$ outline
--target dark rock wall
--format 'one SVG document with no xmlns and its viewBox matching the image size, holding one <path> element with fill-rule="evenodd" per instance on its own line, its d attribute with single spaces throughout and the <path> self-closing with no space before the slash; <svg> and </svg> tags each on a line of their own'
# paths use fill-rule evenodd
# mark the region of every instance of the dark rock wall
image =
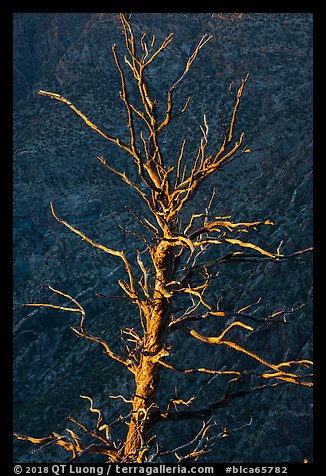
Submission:
<svg viewBox="0 0 326 476">
<path fill-rule="evenodd" d="M 119 327 L 136 325 L 133 308 L 94 296 L 98 292 L 115 294 L 120 291 L 115 281 L 123 276 L 119 261 L 101 254 L 59 225 L 51 216 L 49 202 L 53 202 L 58 215 L 104 245 L 120 248 L 127 242 L 129 256 L 142 245 L 130 235 L 125 236 L 118 225 L 139 231 L 124 206 L 136 201 L 135 194 L 115 179 L 96 159 L 102 155 L 120 170 L 132 170 L 127 157 L 83 125 L 82 121 L 62 104 L 34 94 L 39 88 L 63 94 L 101 128 L 122 138 L 127 134 L 123 104 L 118 98 L 119 76 L 112 58 L 111 46 L 116 42 L 118 54 L 124 54 L 118 16 L 110 13 L 20 13 L 14 17 L 14 299 L 14 431 L 35 436 L 46 436 L 52 431 L 63 432 L 67 425 L 66 416 L 71 415 L 91 424 L 92 418 L 80 394 L 90 395 L 98 405 L 102 405 L 108 418 L 126 411 L 116 400 L 110 400 L 109 395 L 121 394 L 127 397 L 133 390 L 132 383 L 119 365 L 106 359 L 97 347 L 78 340 L 68 327 L 75 324 L 73 316 L 49 310 L 36 310 L 19 306 L 23 302 L 62 302 L 46 288 L 52 286 L 77 298 L 87 310 L 89 331 L 107 337 L 113 346 L 118 344 Z M 170 84 L 181 74 L 188 55 L 204 33 L 213 34 L 213 39 L 202 51 L 174 97 L 181 108 L 188 96 L 192 96 L 188 111 L 161 139 L 168 162 L 174 163 L 185 134 L 190 138 L 186 155 L 191 161 L 200 136 L 199 122 L 206 113 L 212 150 L 219 145 L 223 132 L 222 103 L 227 101 L 230 82 L 234 80 L 233 94 L 246 71 L 250 74 L 240 109 L 236 135 L 245 130 L 245 142 L 252 150 L 276 143 L 273 147 L 240 157 L 207 182 L 207 188 L 197 195 L 188 213 L 202 211 L 212 191 L 216 189 L 215 215 L 231 215 L 235 221 L 270 219 L 276 224 L 247 237 L 274 251 L 283 239 L 282 250 L 287 254 L 312 245 L 312 14 L 262 13 L 227 14 L 209 13 L 133 13 L 132 21 L 136 34 L 155 34 L 157 43 L 173 30 L 175 40 L 148 73 L 150 91 L 160 102 L 162 115 L 165 109 L 165 95 Z M 302 261 L 293 263 L 230 266 L 221 270 L 212 290 L 212 299 L 222 296 L 221 307 L 230 310 L 238 309 L 261 298 L 261 307 L 256 313 L 264 316 L 305 303 L 305 307 L 288 317 L 289 325 L 258 326 L 252 336 L 234 332 L 234 337 L 273 362 L 312 357 L 312 258 L 307 256 Z M 216 415 L 219 425 L 229 428 L 230 436 L 221 440 L 205 460 L 216 462 L 301 462 L 312 457 L 312 390 L 290 385 L 237 401 Z M 170 362 L 180 360 L 185 367 L 196 365 L 224 368 L 243 364 L 243 360 L 229 349 L 211 349 L 176 334 L 174 338 L 175 349 Z M 163 375 L 162 398 L 173 396 L 175 384 L 185 399 L 195 394 L 198 405 L 222 394 L 223 382 L 217 378 L 172 375 L 166 370 Z M 15 461 L 57 461 L 65 456 L 53 447 L 37 452 L 27 443 L 14 441 Z M 168 448 L 195 434 L 199 423 L 173 425 L 158 429 Z M 216 335 L 226 323 L 207 321 L 200 328 L 204 335 Z M 131 99 L 139 101 L 131 84 Z M 221 250 L 212 250 L 209 256 L 218 256 Z M 231 108 L 225 105 L 226 118 Z"/>
</svg>

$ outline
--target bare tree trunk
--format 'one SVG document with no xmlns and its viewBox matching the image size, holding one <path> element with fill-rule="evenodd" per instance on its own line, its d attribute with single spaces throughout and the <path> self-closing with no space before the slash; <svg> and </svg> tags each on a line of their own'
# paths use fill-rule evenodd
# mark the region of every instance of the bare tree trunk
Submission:
<svg viewBox="0 0 326 476">
<path fill-rule="evenodd" d="M 153 262 L 156 272 L 152 311 L 147 323 L 147 330 L 144 341 L 144 349 L 140 357 L 140 363 L 135 376 L 135 382 L 136 386 L 132 410 L 132 415 L 126 440 L 125 450 L 125 454 L 131 454 L 137 450 L 139 451 L 137 461 L 142 463 L 143 455 L 146 450 L 138 450 L 144 448 L 151 437 L 151 429 L 153 425 L 153 421 L 150 415 L 150 411 L 155 407 L 160 371 L 162 367 L 157 361 L 164 351 L 171 314 L 171 304 L 167 287 L 168 283 L 172 281 L 174 272 L 174 257 L 173 247 L 163 239 L 155 249 L 152 255 Z"/>
</svg>

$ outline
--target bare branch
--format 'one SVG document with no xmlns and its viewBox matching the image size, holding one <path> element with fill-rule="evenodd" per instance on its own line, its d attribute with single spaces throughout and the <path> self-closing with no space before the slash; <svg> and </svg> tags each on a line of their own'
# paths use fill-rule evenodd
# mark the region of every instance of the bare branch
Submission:
<svg viewBox="0 0 326 476">
<path fill-rule="evenodd" d="M 94 407 L 93 406 L 93 401 L 91 397 L 84 395 L 80 395 L 81 398 L 89 400 L 90 404 L 90 411 L 94 413 L 98 414 L 98 418 L 96 426 L 96 429 L 98 429 L 103 419 L 103 416 L 100 410 Z"/>
<path fill-rule="evenodd" d="M 225 345 L 247 355 L 267 367 L 276 371 L 275 373 L 271 374 L 266 373 L 262 374 L 262 378 L 277 378 L 291 383 L 308 386 L 312 386 L 312 382 L 305 382 L 297 381 L 303 376 L 293 373 L 287 372 L 280 370 L 281 367 L 293 365 L 295 362 L 284 362 L 275 365 L 266 361 L 266 360 L 254 353 L 231 341 L 223 340 L 223 338 L 230 329 L 235 326 L 240 326 L 252 331 L 254 329 L 240 322 L 233 322 L 219 337 L 205 337 L 194 330 L 186 328 L 183 329 L 197 339 L 210 344 Z M 296 362 L 299 365 L 313 365 L 312 361 L 305 360 Z"/>
<path fill-rule="evenodd" d="M 192 460 L 197 461 L 199 456 L 208 452 L 210 447 L 213 445 L 217 438 L 216 437 L 210 438 L 207 437 L 207 433 L 211 427 L 216 426 L 216 423 L 210 424 L 211 420 L 210 418 L 207 422 L 203 422 L 201 429 L 191 441 L 185 444 L 168 451 L 159 451 L 151 458 L 151 462 L 155 461 L 159 456 L 165 456 L 173 454 L 179 462 L 186 460 Z M 188 453 L 182 456 L 180 456 L 176 453 L 187 448 L 187 449 L 193 445 L 195 445 L 193 449 Z"/>
<path fill-rule="evenodd" d="M 77 421 L 77 420 L 70 416 L 66 417 L 72 422 L 82 429 L 86 434 L 88 434 L 94 438 L 99 440 L 106 445 L 107 445 L 113 448 L 113 447 L 109 440 L 96 431 L 90 430 L 89 430 L 81 423 Z"/>
<path fill-rule="evenodd" d="M 217 311 L 211 310 L 203 314 L 193 314 L 185 313 L 181 316 L 171 321 L 169 325 L 170 332 L 174 331 L 177 329 L 182 329 L 182 325 L 181 327 L 180 324 L 184 324 L 192 321 L 196 321 L 203 320 L 209 317 L 220 317 L 231 318 L 233 317 L 246 319 L 260 323 L 265 323 L 269 322 L 286 324 L 289 323 L 285 320 L 285 316 L 281 319 L 275 319 L 276 315 L 277 317 L 284 316 L 295 312 L 299 309 L 303 307 L 303 305 L 299 306 L 301 307 L 295 309 L 289 310 L 285 310 L 279 311 L 271 315 L 264 318 L 260 318 L 240 311 L 236 312 L 231 312 Z"/>
<path fill-rule="evenodd" d="M 204 34 L 202 37 L 199 41 L 194 51 L 190 57 L 188 58 L 184 71 L 178 80 L 174 83 L 170 89 L 170 90 L 174 90 L 177 85 L 182 81 L 185 76 L 189 71 L 192 64 L 196 58 L 201 48 L 202 48 L 214 37 L 211 35 Z"/>
<path fill-rule="evenodd" d="M 45 443 L 52 442 L 62 447 L 67 451 L 72 452 L 72 457 L 74 460 L 77 456 L 77 450 L 75 444 L 75 442 L 66 437 L 53 432 L 49 437 L 41 438 L 37 438 L 26 436 L 20 435 L 16 433 L 13 434 L 17 439 L 30 442 L 36 444 L 41 444 Z"/>
<path fill-rule="evenodd" d="M 216 375 L 240 375 L 240 371 L 225 371 L 213 370 L 204 368 L 200 368 L 182 369 L 171 365 L 161 360 L 157 361 L 163 366 L 173 371 L 185 373 L 186 374 L 198 372 L 201 373 L 206 373 Z"/>
<path fill-rule="evenodd" d="M 123 251 L 119 251 L 108 248 L 100 244 L 96 243 L 81 232 L 75 228 L 65 221 L 60 219 L 55 213 L 52 202 L 50 204 L 52 214 L 57 221 L 65 226 L 79 236 L 84 240 L 89 243 L 94 247 L 100 249 L 105 252 L 114 256 L 121 258 L 124 264 L 126 270 L 129 277 L 129 285 L 131 293 L 136 296 L 134 284 L 134 280 L 132 270 L 130 264 L 125 255 Z"/>
<path fill-rule="evenodd" d="M 218 400 L 209 403 L 206 407 L 194 409 L 175 411 L 171 410 L 167 413 L 156 411 L 153 416 L 158 421 L 170 421 L 193 420 L 197 420 L 213 416 L 216 411 L 229 405 L 231 401 L 256 392 L 269 389 L 273 389 L 282 385 L 286 385 L 286 382 L 276 382 L 276 383 L 260 385 L 242 390 L 235 391 L 231 391 L 232 386 L 238 383 L 246 376 L 249 376 L 254 372 L 250 371 L 246 371 L 228 382 L 224 395 Z"/>
<path fill-rule="evenodd" d="M 106 167 L 112 172 L 119 176 L 125 183 L 135 189 L 139 194 L 145 202 L 148 208 L 152 213 L 155 216 L 155 212 L 153 208 L 149 198 L 148 197 L 140 187 L 139 187 L 130 180 L 125 173 L 122 173 L 118 171 L 109 165 L 103 157 L 98 157 L 98 158 L 102 164 Z"/>
<path fill-rule="evenodd" d="M 240 101 L 246 81 L 248 80 L 249 75 L 247 72 L 247 74 L 242 80 L 242 82 L 237 94 L 237 99 L 233 110 L 232 117 L 230 125 L 228 137 L 228 142 L 230 143 L 231 142 L 233 138 L 233 134 L 236 118 L 237 113 L 240 103 Z"/>
<path fill-rule="evenodd" d="M 171 33 L 163 42 L 161 45 L 144 64 L 144 69 L 149 66 L 150 63 L 170 44 L 173 39 L 173 37 L 174 33 Z"/>
<path fill-rule="evenodd" d="M 274 225 L 273 221 L 267 220 L 263 221 L 247 222 L 233 223 L 229 221 L 222 220 L 218 220 L 213 222 L 208 223 L 196 230 L 189 234 L 188 237 L 192 239 L 204 233 L 210 233 L 216 231 L 221 232 L 220 228 L 225 228 L 231 232 L 240 232 L 247 231 L 247 228 L 252 228 L 256 230 L 258 226 L 267 225 Z"/>
<path fill-rule="evenodd" d="M 113 137 L 108 135 L 101 130 L 93 123 L 80 111 L 68 100 L 59 94 L 46 91 L 42 90 L 38 90 L 38 94 L 52 98 L 64 103 L 68 105 L 77 115 L 83 119 L 87 126 L 94 130 L 103 137 L 109 141 L 113 142 L 121 148 L 133 155 L 132 149 L 128 146 L 122 143 L 122 141 L 118 138 Z"/>
<path fill-rule="evenodd" d="M 129 102 L 126 88 L 125 79 L 124 73 L 120 65 L 118 57 L 116 51 L 116 45 L 112 45 L 112 50 L 115 61 L 120 74 L 121 80 L 121 85 L 122 89 L 120 93 L 120 97 L 124 103 L 126 107 L 128 116 L 128 126 L 130 134 L 131 144 L 131 149 L 135 158 L 137 162 L 141 162 L 136 149 L 135 134 L 131 107 Z"/>
<path fill-rule="evenodd" d="M 141 224 L 146 228 L 156 235 L 158 235 L 159 232 L 157 228 L 145 218 L 143 219 L 138 216 L 130 207 L 126 206 L 126 208 Z"/>
<path fill-rule="evenodd" d="M 112 351 L 105 340 L 91 335 L 87 333 L 84 327 L 85 316 L 86 316 L 84 308 L 73 298 L 69 295 L 51 287 L 50 288 L 52 291 L 69 299 L 76 304 L 77 309 L 58 306 L 55 306 L 51 304 L 39 303 L 32 304 L 32 303 L 27 304 L 28 306 L 33 307 L 46 307 L 53 308 L 65 311 L 76 312 L 80 314 L 80 320 L 79 327 L 70 327 L 78 336 L 88 339 L 101 345 L 105 348 L 106 354 L 113 359 L 118 361 L 123 364 L 132 372 L 134 372 L 132 361 L 119 356 Z"/>
<path fill-rule="evenodd" d="M 182 281 L 188 281 L 196 273 L 198 273 L 205 269 L 216 267 L 222 264 L 231 263 L 248 262 L 268 262 L 279 263 L 288 261 L 294 259 L 299 259 L 299 255 L 300 256 L 313 250 L 312 247 L 289 254 L 277 254 L 268 256 L 264 255 L 263 256 L 254 254 L 250 254 L 242 252 L 229 252 L 222 256 L 222 257 L 195 265 L 188 269 Z"/>
<path fill-rule="evenodd" d="M 188 59 L 184 71 L 177 81 L 171 86 L 168 92 L 167 99 L 167 106 L 165 116 L 165 118 L 157 129 L 157 133 L 160 133 L 162 129 L 168 125 L 172 119 L 171 115 L 173 107 L 173 94 L 174 90 L 178 84 L 182 81 L 185 76 L 189 71 L 192 64 L 196 58 L 198 54 L 200 49 L 205 46 L 206 43 L 212 39 L 212 35 L 204 35 L 200 40 L 191 56 Z M 174 118 L 179 115 L 185 112 L 190 101 L 190 97 L 189 97 L 181 111 L 172 117 Z"/>
</svg>

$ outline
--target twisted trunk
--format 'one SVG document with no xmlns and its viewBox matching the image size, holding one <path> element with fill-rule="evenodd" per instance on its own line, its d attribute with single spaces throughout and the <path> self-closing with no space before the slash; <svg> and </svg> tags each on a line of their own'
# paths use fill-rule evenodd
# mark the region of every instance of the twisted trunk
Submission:
<svg viewBox="0 0 326 476">
<path fill-rule="evenodd" d="M 132 415 L 126 440 L 125 451 L 125 455 L 138 453 L 136 458 L 138 462 L 142 462 L 143 456 L 146 451 L 144 448 L 151 437 L 151 432 L 154 422 L 151 416 L 151 410 L 154 410 L 158 387 L 161 365 L 157 363 L 164 350 L 167 338 L 167 331 L 171 316 L 171 296 L 169 296 L 168 288 L 167 284 L 172 281 L 174 272 L 174 257 L 173 246 L 163 239 L 153 251 L 152 258 L 155 269 L 155 283 L 153 297 L 153 302 L 150 316 L 146 324 L 146 334 L 144 340 L 144 347 L 140 357 L 140 362 L 135 377 L 135 393 L 133 401 Z"/>
</svg>

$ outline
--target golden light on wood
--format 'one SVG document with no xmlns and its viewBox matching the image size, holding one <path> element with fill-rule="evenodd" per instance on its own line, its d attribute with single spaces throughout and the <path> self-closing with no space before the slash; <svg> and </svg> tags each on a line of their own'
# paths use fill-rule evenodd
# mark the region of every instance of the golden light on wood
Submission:
<svg viewBox="0 0 326 476">
<path fill-rule="evenodd" d="M 44 439 L 14 434 L 17 439 L 37 444 L 56 444 L 71 453 L 70 463 L 87 454 L 105 455 L 107 462 L 124 463 L 156 462 L 161 456 L 170 457 L 179 462 L 195 462 L 209 451 L 218 439 L 227 437 L 233 431 L 225 426 L 220 436 L 216 434 L 215 412 L 241 396 L 285 384 L 312 387 L 310 368 L 314 364 L 309 358 L 273 363 L 246 347 L 259 325 L 271 326 L 286 323 L 285 316 L 303 308 L 304 304 L 294 309 L 277 311 L 266 317 L 248 310 L 260 304 L 261 298 L 252 304 L 237 306 L 238 311 L 228 312 L 220 308 L 220 298 L 213 300 L 207 291 L 213 279 L 218 277 L 218 270 L 229 263 L 276 263 L 296 259 L 311 251 L 311 247 L 288 254 L 280 254 L 281 242 L 275 254 L 252 242 L 238 239 L 240 234 L 251 235 L 263 226 L 275 225 L 271 219 L 231 222 L 231 215 L 219 216 L 213 208 L 215 189 L 206 205 L 196 214 L 187 213 L 187 207 L 207 179 L 238 157 L 258 150 L 243 144 L 244 132 L 235 133 L 238 112 L 249 74 L 243 76 L 231 105 L 231 116 L 220 145 L 211 147 L 209 139 L 209 127 L 206 113 L 198 125 L 200 137 L 194 150 L 189 151 L 189 142 L 185 136 L 178 148 L 174 163 L 168 166 L 161 140 L 161 133 L 188 111 L 190 96 L 177 107 L 173 94 L 190 70 L 201 49 L 213 38 L 205 34 L 195 46 L 179 76 L 168 89 L 162 112 L 149 84 L 147 71 L 173 40 L 172 32 L 156 47 L 155 36 L 148 40 L 144 32 L 137 42 L 131 23 L 125 14 L 121 13 L 120 18 L 125 50 L 121 57 L 117 45 L 111 47 L 121 86 L 119 97 L 126 114 L 126 133 L 123 139 L 105 132 L 97 126 L 69 100 L 59 94 L 40 89 L 39 94 L 65 104 L 91 129 L 126 153 L 125 163 L 119 162 L 120 170 L 114 168 L 104 156 L 97 157 L 105 169 L 138 193 L 147 213 L 127 209 L 145 230 L 146 235 L 120 227 L 139 238 L 144 249 L 117 250 L 99 243 L 58 216 L 51 201 L 50 208 L 55 220 L 94 249 L 118 259 L 124 279 L 119 276 L 120 295 L 103 297 L 124 299 L 136 309 L 140 321 L 120 330 L 120 351 L 116 352 L 108 340 L 90 334 L 87 328 L 88 318 L 81 301 L 55 288 L 49 287 L 62 301 L 62 305 L 47 303 L 25 304 L 30 307 L 49 308 L 70 313 L 78 320 L 70 327 L 79 339 L 97 343 L 107 357 L 123 364 L 132 376 L 133 390 L 128 399 L 120 394 L 109 398 L 121 399 L 126 412 L 110 422 L 104 423 L 104 411 L 94 406 L 93 399 L 85 394 L 79 396 L 89 402 L 89 411 L 97 415 L 96 428 L 90 429 L 69 415 L 68 420 L 77 427 L 76 431 L 66 428 L 67 436 L 54 433 Z M 159 384 L 161 372 L 177 371 L 183 374 L 202 373 L 225 382 L 225 392 L 219 399 L 205 403 L 204 408 L 196 408 L 195 396 L 188 399 L 177 396 L 169 399 L 168 407 L 160 403 Z M 227 347 L 248 357 L 256 370 L 233 368 L 232 356 L 229 366 L 220 368 L 218 358 L 215 368 L 206 368 L 205 364 L 180 367 L 180 354 L 174 352 L 174 332 L 185 333 L 204 344 Z M 164 452 L 155 441 L 155 424 L 194 419 L 202 421 L 202 426 L 189 442 Z M 188 325 L 215 318 L 216 335 L 206 336 Z M 257 387 L 250 382 L 246 390 L 233 391 L 246 374 L 259 380 Z M 226 337 L 236 330 L 246 335 L 246 345 L 242 346 Z M 217 258 L 207 260 L 206 250 L 215 246 L 219 253 Z M 130 95 L 129 80 L 133 80 L 135 87 Z M 121 439 L 114 442 L 116 426 Z M 247 320 L 256 322 L 255 327 L 247 324 Z M 79 433 L 86 438 L 86 444 Z"/>
</svg>

